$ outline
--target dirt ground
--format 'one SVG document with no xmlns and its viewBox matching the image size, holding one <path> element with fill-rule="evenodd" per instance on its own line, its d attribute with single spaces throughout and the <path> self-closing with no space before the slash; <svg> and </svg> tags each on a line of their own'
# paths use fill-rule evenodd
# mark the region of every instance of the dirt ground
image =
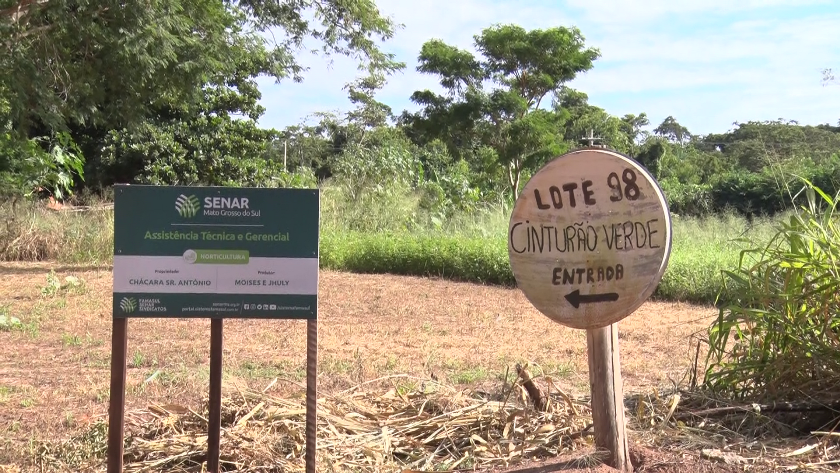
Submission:
<svg viewBox="0 0 840 473">
<path fill-rule="evenodd" d="M 732 473 L 748 471 L 755 472 L 768 472 L 773 470 L 767 467 L 751 465 L 747 471 L 743 465 L 733 465 L 701 459 L 698 454 L 690 452 L 667 452 L 634 445 L 630 445 L 630 459 L 635 473 Z M 586 455 L 578 454 L 574 456 L 565 456 L 553 458 L 542 462 L 531 461 L 511 468 L 490 470 L 486 473 L 549 473 L 553 472 L 572 473 L 615 473 L 619 471 L 603 464 L 587 466 Z"/>
<path fill-rule="evenodd" d="M 559 326 L 536 311 L 518 290 L 420 278 L 321 272 L 319 301 L 319 391 L 331 392 L 391 374 L 404 373 L 438 379 L 457 386 L 496 386 L 517 362 L 532 362 L 561 382 L 561 389 L 574 396 L 586 396 L 589 389 L 584 332 Z M 20 328 L 0 332 L 0 428 L 0 466 L 18 462 L 31 440 L 64 439 L 107 414 L 111 331 L 111 274 L 109 269 L 65 267 L 43 264 L 3 264 L 0 268 L 0 309 L 21 320 Z M 196 403 L 207 390 L 210 322 L 202 319 L 130 319 L 127 409 L 145 407 L 151 402 Z M 621 362 L 626 394 L 648 393 L 685 382 L 697 348 L 691 336 L 704 329 L 716 314 L 714 309 L 676 303 L 650 302 L 620 323 Z M 304 376 L 305 324 L 300 321 L 225 320 L 224 391 L 239 386 L 262 388 L 276 377 L 286 381 L 293 392 Z M 641 471 L 731 471 L 700 460 L 696 452 L 683 456 L 633 447 L 647 468 Z M 604 469 L 562 469 L 564 459 L 554 459 L 553 470 L 538 462 L 516 471 L 609 471 Z M 690 469 L 655 469 L 654 464 L 693 465 Z M 47 283 L 51 268 L 62 287 Z M 580 466 L 577 459 L 567 466 Z"/>
</svg>

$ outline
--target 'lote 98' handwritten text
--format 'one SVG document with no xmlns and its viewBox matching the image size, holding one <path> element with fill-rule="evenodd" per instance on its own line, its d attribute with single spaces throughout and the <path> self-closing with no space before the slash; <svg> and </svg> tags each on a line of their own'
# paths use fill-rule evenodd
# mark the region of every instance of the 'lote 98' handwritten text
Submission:
<svg viewBox="0 0 840 473">
<path fill-rule="evenodd" d="M 562 209 L 566 205 L 572 208 L 576 208 L 581 200 L 587 207 L 597 204 L 595 193 L 592 189 L 593 180 L 585 180 L 579 185 L 575 182 L 566 183 L 559 186 L 554 185 L 549 187 L 546 197 L 538 189 L 534 189 L 534 196 L 537 207 L 542 210 L 555 209 Z M 611 191 L 609 198 L 610 202 L 618 202 L 623 200 L 634 201 L 641 197 L 641 192 L 637 182 L 637 176 L 634 170 L 625 167 L 620 178 L 616 172 L 611 172 L 607 177 L 606 182 Z"/>
</svg>

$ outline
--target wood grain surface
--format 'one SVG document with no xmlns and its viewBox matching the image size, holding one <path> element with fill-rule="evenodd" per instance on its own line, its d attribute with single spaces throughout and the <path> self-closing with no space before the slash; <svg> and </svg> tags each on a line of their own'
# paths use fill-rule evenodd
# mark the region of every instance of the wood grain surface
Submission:
<svg viewBox="0 0 840 473">
<path fill-rule="evenodd" d="M 549 162 L 528 181 L 517 200 L 509 223 L 508 244 L 510 263 L 519 288 L 536 308 L 554 321 L 571 328 L 588 329 L 603 327 L 619 321 L 633 312 L 653 293 L 663 274 L 670 254 L 672 226 L 664 195 L 653 177 L 634 160 L 609 150 L 588 148 L 567 153 Z"/>
</svg>

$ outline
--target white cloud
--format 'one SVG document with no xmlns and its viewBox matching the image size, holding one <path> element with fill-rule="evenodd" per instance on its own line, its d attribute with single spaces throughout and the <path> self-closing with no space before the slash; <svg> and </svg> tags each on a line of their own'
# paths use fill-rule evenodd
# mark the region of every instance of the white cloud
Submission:
<svg viewBox="0 0 840 473">
<path fill-rule="evenodd" d="M 593 69 L 569 84 L 589 94 L 590 101 L 617 115 L 646 111 L 653 122 L 672 114 L 693 131 L 702 133 L 726 131 L 733 121 L 761 120 L 787 117 L 807 123 L 836 122 L 840 115 L 840 87 L 822 87 L 820 69 L 828 67 L 840 68 L 837 26 L 840 22 L 840 4 L 834 1 L 812 0 L 696 0 L 647 0 L 643 3 L 629 0 L 567 0 L 563 6 L 553 2 L 423 0 L 419 3 L 402 0 L 379 0 L 379 11 L 406 25 L 383 47 L 407 63 L 406 70 L 395 75 L 377 97 L 399 111 L 415 108 L 408 99 L 413 91 L 427 88 L 438 90 L 436 78 L 415 72 L 417 54 L 424 42 L 434 37 L 472 51 L 472 36 L 494 23 L 515 23 L 529 29 L 559 26 L 579 26 L 589 45 L 600 48 L 602 55 Z M 261 121 L 264 125 L 280 127 L 295 123 L 306 115 L 319 111 L 350 108 L 342 86 L 358 75 L 354 62 L 346 58 L 335 58 L 332 68 L 326 68 L 321 57 L 304 57 L 303 62 L 311 67 L 303 84 L 284 83 L 276 87 L 267 82 L 262 87 L 267 114 Z"/>
</svg>

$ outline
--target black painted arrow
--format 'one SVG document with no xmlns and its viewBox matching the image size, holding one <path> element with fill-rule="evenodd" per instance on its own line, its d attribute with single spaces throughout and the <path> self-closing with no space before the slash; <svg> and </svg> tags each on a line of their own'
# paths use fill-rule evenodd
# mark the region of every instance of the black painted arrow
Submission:
<svg viewBox="0 0 840 473">
<path fill-rule="evenodd" d="M 579 308 L 581 304 L 617 301 L 620 296 L 616 293 L 605 293 L 597 294 L 581 295 L 579 290 L 576 290 L 564 296 L 575 309 Z"/>
</svg>

